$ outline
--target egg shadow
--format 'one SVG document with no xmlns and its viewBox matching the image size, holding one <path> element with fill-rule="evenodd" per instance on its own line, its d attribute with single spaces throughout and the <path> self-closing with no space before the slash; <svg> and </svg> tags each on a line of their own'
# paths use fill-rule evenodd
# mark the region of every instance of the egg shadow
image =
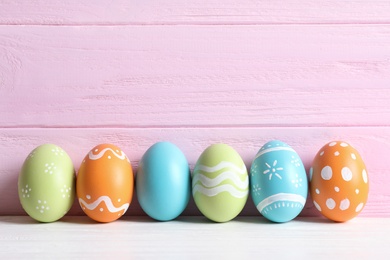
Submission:
<svg viewBox="0 0 390 260">
<path fill-rule="evenodd" d="M 327 224 L 339 224 L 344 222 L 335 222 L 324 217 L 320 216 L 321 217 L 299 217 L 291 221 L 293 221 L 305 223 L 310 223 Z"/>
<path fill-rule="evenodd" d="M 222 223 L 213 221 L 202 215 L 197 215 L 199 216 L 180 216 L 173 221 L 175 221 L 185 223 L 208 225 L 210 224 L 213 225 L 224 224 Z"/>
<path fill-rule="evenodd" d="M 240 216 L 236 218 L 233 220 L 232 221 L 243 223 L 254 224 L 267 224 L 265 225 L 272 224 L 282 224 L 280 223 L 273 222 L 260 215 L 256 215 L 258 216 Z"/>
<path fill-rule="evenodd" d="M 89 225 L 95 225 L 108 224 L 96 221 L 92 219 L 85 215 L 83 216 L 65 216 L 59 220 L 57 221 L 59 222 L 72 224 Z M 109 221 L 108 223 L 110 223 Z"/>
<path fill-rule="evenodd" d="M 40 222 L 35 220 L 27 215 L 9 215 L 5 216 L 1 216 L 0 221 L 0 223 L 10 224 L 25 225 L 44 224 L 48 224 L 46 223 Z"/>
</svg>

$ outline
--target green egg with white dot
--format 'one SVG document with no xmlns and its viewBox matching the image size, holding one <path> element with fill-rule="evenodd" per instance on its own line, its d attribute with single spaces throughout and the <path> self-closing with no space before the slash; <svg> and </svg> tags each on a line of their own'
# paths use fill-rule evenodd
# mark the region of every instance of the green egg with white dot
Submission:
<svg viewBox="0 0 390 260">
<path fill-rule="evenodd" d="M 40 222 L 53 222 L 58 220 L 66 214 L 72 206 L 75 198 L 75 173 L 72 161 L 68 154 L 59 146 L 52 144 L 43 144 L 32 151 L 24 161 L 18 180 L 18 192 L 20 203 L 27 214 L 34 219 Z"/>
</svg>

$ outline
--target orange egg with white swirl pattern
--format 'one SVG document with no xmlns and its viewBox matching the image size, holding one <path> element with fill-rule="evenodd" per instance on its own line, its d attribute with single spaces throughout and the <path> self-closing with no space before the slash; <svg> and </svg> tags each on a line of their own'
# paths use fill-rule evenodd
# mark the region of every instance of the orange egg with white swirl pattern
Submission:
<svg viewBox="0 0 390 260">
<path fill-rule="evenodd" d="M 85 157 L 78 172 L 76 186 L 77 195 L 80 206 L 87 216 L 96 221 L 101 222 L 111 222 L 116 220 L 122 216 L 127 210 L 132 200 L 134 185 L 134 178 L 131 164 L 125 153 L 117 146 L 110 144 L 100 144 L 93 148 Z"/>
</svg>

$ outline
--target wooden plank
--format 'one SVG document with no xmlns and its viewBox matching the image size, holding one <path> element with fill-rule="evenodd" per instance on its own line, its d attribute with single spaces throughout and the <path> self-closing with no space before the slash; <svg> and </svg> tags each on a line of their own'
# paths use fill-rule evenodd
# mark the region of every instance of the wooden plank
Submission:
<svg viewBox="0 0 390 260">
<path fill-rule="evenodd" d="M 0 26 L 0 126 L 8 127 L 181 127 L 248 126 L 252 127 L 273 126 L 363 126 L 390 125 L 390 87 L 390 25 L 361 25 L 271 26 L 96 26 L 67 27 L 45 26 Z"/>
<path fill-rule="evenodd" d="M 365 1 L 361 0 L 345 1 L 328 0 L 322 1 L 296 0 L 280 1 L 264 1 L 248 0 L 244 1 L 226 0 L 222 4 L 220 0 L 209 0 L 205 1 L 191 0 L 184 1 L 178 0 L 164 1 L 160 0 L 144 1 L 134 1 L 118 0 L 113 2 L 86 0 L 71 0 L 66 2 L 58 0 L 18 1 L 0 1 L 0 24 L 31 25 L 37 24 L 58 25 L 83 25 L 90 24 L 95 25 L 132 24 L 298 24 L 341 23 L 388 23 L 390 19 L 390 3 L 386 1 Z"/>
<path fill-rule="evenodd" d="M 17 188 L 17 182 L 18 174 L 25 158 L 37 146 L 44 143 L 54 143 L 66 150 L 72 159 L 77 170 L 83 158 L 91 148 L 100 143 L 114 143 L 123 149 L 131 160 L 136 171 L 138 163 L 144 152 L 154 143 L 162 140 L 174 142 L 183 152 L 186 156 L 192 169 L 202 151 L 213 143 L 225 142 L 235 148 L 242 157 L 249 168 L 256 153 L 265 142 L 274 139 L 279 139 L 291 145 L 300 155 L 305 166 L 308 171 L 315 155 L 322 146 L 333 140 L 343 140 L 355 146 L 365 161 L 368 170 L 370 182 L 370 191 L 369 200 L 361 215 L 363 216 L 390 217 L 390 191 L 388 187 L 390 180 L 390 172 L 387 164 L 390 151 L 390 127 L 329 127 L 251 128 L 240 128 L 138 128 L 128 129 L 124 128 L 82 129 L 24 129 L 20 128 L 10 129 L 0 129 L 0 189 L 2 193 L 0 197 L 0 215 L 12 214 L 17 216 L 24 213 L 18 201 Z M 309 199 L 301 216 L 318 216 L 318 213 Z M 241 215 L 260 215 L 250 199 Z M 127 215 L 144 215 L 138 203 L 135 199 L 128 211 Z M 184 215 L 198 215 L 199 212 L 192 201 L 184 213 Z M 69 214 L 74 215 L 82 214 L 79 206 L 76 202 Z"/>
<path fill-rule="evenodd" d="M 260 255 L 266 259 L 328 259 L 332 257 L 338 259 L 389 259 L 390 255 L 389 251 L 384 249 L 389 245 L 390 219 L 386 218 L 357 218 L 352 221 L 341 224 L 334 224 L 318 218 L 300 218 L 284 224 L 273 224 L 266 221 L 262 218 L 252 217 L 240 217 L 232 221 L 222 224 L 212 223 L 200 217 L 181 217 L 176 220 L 168 222 L 156 222 L 147 218 L 133 217 L 124 217 L 119 220 L 109 224 L 100 224 L 92 222 L 85 217 L 67 217 L 60 221 L 48 224 L 38 224 L 27 217 L 0 217 L 0 238 L 2 245 L 0 255 L 1 259 L 29 259 L 33 258 L 46 259 L 60 258 L 73 259 L 117 258 L 146 259 L 213 259 L 217 258 L 230 259 L 244 258 L 249 259 L 256 259 Z"/>
</svg>

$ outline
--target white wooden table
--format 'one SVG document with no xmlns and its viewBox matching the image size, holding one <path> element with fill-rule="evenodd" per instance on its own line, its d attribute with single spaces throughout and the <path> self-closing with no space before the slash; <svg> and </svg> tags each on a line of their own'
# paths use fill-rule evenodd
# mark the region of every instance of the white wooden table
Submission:
<svg viewBox="0 0 390 260">
<path fill-rule="evenodd" d="M 161 259 L 248 259 L 390 259 L 390 218 L 356 218 L 346 223 L 333 223 L 321 218 L 299 218 L 287 223 L 281 224 L 270 223 L 261 217 L 240 217 L 230 222 L 219 224 L 210 222 L 202 217 L 180 217 L 176 220 L 168 222 L 157 222 L 145 217 L 125 217 L 115 222 L 104 224 L 93 222 L 84 216 L 74 217 L 64 217 L 61 221 L 45 224 L 38 223 L 25 216 L 1 216 L 0 221 L 0 259 L 21 258 L 25 259 L 38 258 L 53 258 L 124 259 L 156 258 Z"/>
</svg>

